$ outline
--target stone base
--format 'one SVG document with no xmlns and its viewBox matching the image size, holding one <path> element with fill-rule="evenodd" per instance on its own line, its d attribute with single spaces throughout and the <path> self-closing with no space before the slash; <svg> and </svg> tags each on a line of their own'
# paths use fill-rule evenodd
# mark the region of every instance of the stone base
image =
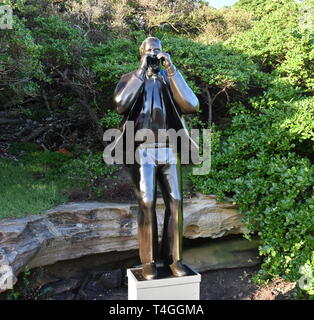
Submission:
<svg viewBox="0 0 314 320">
<path fill-rule="evenodd" d="M 200 289 L 201 275 L 188 266 L 184 266 L 190 271 L 188 275 L 181 277 L 169 276 L 165 273 L 160 273 L 168 276 L 161 276 L 157 279 L 149 280 L 144 279 L 142 275 L 142 268 L 137 268 L 127 269 L 128 285 L 128 300 L 200 300 Z"/>
</svg>

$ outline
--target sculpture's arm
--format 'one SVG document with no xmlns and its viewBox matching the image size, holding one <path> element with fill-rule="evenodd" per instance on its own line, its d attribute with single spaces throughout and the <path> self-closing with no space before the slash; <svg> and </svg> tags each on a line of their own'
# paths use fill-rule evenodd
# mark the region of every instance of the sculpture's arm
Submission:
<svg viewBox="0 0 314 320">
<path fill-rule="evenodd" d="M 135 72 L 131 74 L 127 74 L 122 77 L 116 87 L 114 93 L 114 100 L 116 107 L 117 113 L 122 114 L 126 112 L 131 107 L 138 97 L 144 82 L 144 69 L 140 68 Z"/>
<path fill-rule="evenodd" d="M 196 96 L 187 84 L 182 75 L 176 68 L 172 63 L 167 69 L 167 73 L 174 99 L 177 104 L 180 108 L 183 113 L 193 113 L 197 111 L 199 107 L 199 102 Z"/>
</svg>

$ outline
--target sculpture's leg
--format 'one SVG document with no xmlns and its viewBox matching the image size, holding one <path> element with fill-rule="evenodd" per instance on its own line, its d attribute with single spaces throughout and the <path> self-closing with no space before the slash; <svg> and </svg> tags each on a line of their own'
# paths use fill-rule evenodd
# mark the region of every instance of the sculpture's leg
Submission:
<svg viewBox="0 0 314 320">
<path fill-rule="evenodd" d="M 170 198 L 163 184 L 160 176 L 160 172 L 157 172 L 157 178 L 163 198 L 165 205 L 164 221 L 163 226 L 162 236 L 162 240 L 160 244 L 159 257 L 164 261 L 169 263 L 171 259 L 172 258 L 168 256 L 170 251 L 168 238 L 167 234 L 168 230 L 168 225 L 171 212 L 170 205 Z"/>
<path fill-rule="evenodd" d="M 156 268 L 155 264 L 158 252 L 158 234 L 156 214 L 155 210 L 156 196 L 156 165 L 152 163 L 148 163 L 144 164 L 135 164 L 130 167 L 129 171 L 135 187 L 135 193 L 139 204 L 138 221 L 139 251 L 141 261 L 143 265 L 143 274 L 146 279 L 152 279 L 156 277 Z"/>
<path fill-rule="evenodd" d="M 161 255 L 164 259 L 169 264 L 173 274 L 176 276 L 181 276 L 186 275 L 186 271 L 181 263 L 182 257 L 183 218 L 182 184 L 181 165 L 178 156 L 176 163 L 170 163 L 170 161 L 174 159 L 170 157 L 168 163 L 158 167 L 157 176 L 166 206 L 163 233 L 161 247 Z M 177 156 L 171 152 L 172 157 Z"/>
</svg>

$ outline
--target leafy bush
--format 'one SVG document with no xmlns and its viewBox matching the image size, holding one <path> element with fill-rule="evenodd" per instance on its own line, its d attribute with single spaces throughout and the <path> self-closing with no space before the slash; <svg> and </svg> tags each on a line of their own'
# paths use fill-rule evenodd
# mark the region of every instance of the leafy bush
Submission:
<svg viewBox="0 0 314 320">
<path fill-rule="evenodd" d="M 119 81 L 120 77 L 124 74 L 132 71 L 138 68 L 138 61 L 133 57 L 139 56 L 139 52 L 140 40 L 134 41 L 133 42 L 127 39 L 119 39 L 110 41 L 106 44 L 101 44 L 95 47 L 92 53 L 93 58 L 92 65 L 93 71 L 97 73 L 102 88 L 107 89 L 108 86 L 111 87 Z M 144 40 L 144 36 L 140 33 L 142 36 L 142 40 Z"/>
<path fill-rule="evenodd" d="M 105 118 L 104 116 L 101 120 L 100 118 L 100 124 L 101 124 L 103 128 L 107 129 L 112 128 L 118 128 L 123 117 L 116 112 L 112 110 L 108 110 L 106 113 Z"/>
<path fill-rule="evenodd" d="M 36 35 L 37 40 L 41 45 L 41 56 L 47 66 L 51 68 L 52 66 L 59 67 L 75 64 L 82 56 L 84 47 L 87 43 L 84 38 L 80 29 L 74 27 L 69 23 L 60 17 L 56 16 L 42 17 L 40 16 L 34 19 L 34 32 Z"/>
<path fill-rule="evenodd" d="M 259 19 L 281 8 L 285 5 L 290 4 L 295 4 L 293 0 L 238 0 L 234 7 L 238 8 L 242 8 L 245 9 L 250 12 L 254 15 L 256 19 Z"/>
<path fill-rule="evenodd" d="M 205 3 L 202 6 L 190 12 L 189 16 L 183 21 L 188 31 L 191 38 L 204 44 L 212 44 L 226 40 L 232 36 L 238 34 L 251 28 L 252 24 L 252 14 L 248 11 L 241 8 L 223 8 L 218 10 L 207 6 Z"/>
<path fill-rule="evenodd" d="M 310 30 L 303 28 L 301 23 L 302 13 L 300 10 L 302 5 L 293 0 L 285 1 L 269 1 L 263 1 L 275 5 L 271 12 L 263 15 L 259 21 L 257 21 L 251 29 L 228 40 L 227 44 L 242 51 L 254 59 L 266 71 L 274 71 L 275 74 L 285 78 L 293 85 L 302 87 L 306 91 L 313 91 L 313 83 L 312 72 L 314 65 L 314 33 Z M 310 0 L 307 5 L 312 15 L 307 18 L 313 22 L 314 14 L 314 2 Z M 264 11 L 264 6 L 259 8 Z M 284 2 L 284 4 L 279 3 Z"/>
<path fill-rule="evenodd" d="M 313 158 L 314 106 L 313 91 L 313 52 L 314 48 L 313 33 L 300 25 L 300 5 L 293 1 L 278 1 L 264 0 L 248 1 L 244 0 L 239 2 L 242 7 L 247 8 L 255 14 L 256 21 L 251 29 L 233 37 L 224 43 L 227 50 L 240 50 L 245 57 L 252 58 L 264 73 L 258 85 L 264 89 L 255 95 L 248 95 L 246 99 L 231 101 L 227 104 L 228 113 L 231 117 L 230 125 L 223 130 L 216 126 L 212 126 L 212 171 L 206 176 L 190 176 L 195 189 L 208 194 L 216 193 L 221 200 L 230 196 L 245 216 L 244 221 L 252 233 L 257 231 L 262 241 L 259 252 L 264 257 L 262 267 L 255 279 L 263 282 L 279 276 L 297 282 L 300 291 L 313 296 L 314 242 L 313 232 L 314 226 L 313 211 L 314 207 L 313 188 L 314 175 Z M 306 279 L 311 282 L 303 285 L 302 280 Z M 313 1 L 306 1 L 307 5 L 313 5 Z M 254 3 L 259 7 L 251 8 Z"/>
<path fill-rule="evenodd" d="M 212 153 L 212 171 L 206 176 L 190 176 L 195 188 L 202 192 L 210 194 L 215 193 L 222 199 L 229 195 L 238 206 L 240 211 L 246 215 L 244 221 L 252 233 L 257 230 L 262 242 L 260 249 L 260 254 L 265 257 L 259 275 L 261 279 L 281 276 L 296 282 L 301 276 L 299 271 L 302 266 L 313 266 L 313 256 L 314 200 L 313 195 L 314 167 L 311 163 L 310 158 L 313 153 L 314 112 L 313 105 L 313 97 L 300 97 L 295 101 L 287 100 L 294 89 L 287 87 L 286 92 L 282 91 L 280 96 L 271 94 L 277 91 L 271 86 L 262 97 L 257 97 L 251 100 L 251 105 L 254 109 L 249 109 L 240 103 L 231 104 L 229 112 L 233 115 L 230 127 L 222 132 L 214 127 Z M 308 150 L 304 149 L 304 144 L 308 146 Z M 302 149 L 302 155 L 296 154 Z M 276 80 L 272 85 L 278 85 Z"/>
<path fill-rule="evenodd" d="M 238 90 L 244 92 L 252 86 L 263 85 L 264 79 L 264 75 L 260 72 L 255 64 L 236 50 L 230 50 L 220 43 L 210 46 L 195 42 L 183 37 L 172 36 L 160 34 L 159 38 L 162 39 L 163 46 L 163 50 L 170 53 L 175 64 L 184 75 L 186 80 L 196 93 L 201 93 L 201 88 L 207 84 L 211 86 Z M 93 70 L 96 74 L 102 88 L 106 89 L 114 87 L 114 86 L 123 74 L 136 70 L 139 66 L 139 46 L 145 37 L 143 33 L 135 32 L 133 34 L 135 41 L 124 39 L 113 40 L 104 45 L 100 45 L 95 48 L 93 52 Z"/>
<path fill-rule="evenodd" d="M 90 152 L 82 155 L 79 157 L 70 161 L 62 166 L 61 170 L 65 173 L 68 178 L 80 181 L 85 181 L 93 185 L 95 181 L 101 177 L 105 176 L 109 176 L 113 173 L 118 170 L 117 167 L 105 165 L 102 157 L 102 153 L 98 153 L 94 154 Z"/>
<path fill-rule="evenodd" d="M 14 26 L 13 30 L 1 30 L 0 45 L 0 86 L 3 88 L 0 91 L 0 102 L 4 103 L 8 99 L 14 98 L 18 102 L 22 101 L 24 97 L 32 96 L 36 96 L 39 87 L 37 81 L 46 79 L 46 77 L 43 71 L 43 66 L 40 60 L 40 46 L 35 41 L 31 32 L 25 26 L 24 22 L 14 15 Z"/>
</svg>

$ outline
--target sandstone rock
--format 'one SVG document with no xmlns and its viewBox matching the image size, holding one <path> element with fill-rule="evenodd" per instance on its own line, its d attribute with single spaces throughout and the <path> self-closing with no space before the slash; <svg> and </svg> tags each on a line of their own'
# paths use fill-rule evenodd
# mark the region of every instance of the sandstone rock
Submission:
<svg viewBox="0 0 314 320">
<path fill-rule="evenodd" d="M 192 198 L 186 205 L 184 209 L 184 237 L 189 239 L 202 238 L 218 238 L 226 235 L 235 234 L 242 234 L 248 231 L 241 221 L 241 217 L 238 212 L 235 205 L 227 203 L 219 203 L 211 196 L 198 195 L 198 198 Z"/>
<path fill-rule="evenodd" d="M 0 220 L 0 293 L 12 287 L 16 281 L 16 277 L 26 264 L 30 268 L 53 264 L 58 261 L 73 259 L 93 254 L 116 251 L 126 251 L 138 248 L 137 231 L 137 204 L 104 203 L 98 202 L 83 202 L 79 203 L 70 203 L 58 206 L 41 215 L 29 216 L 24 218 Z M 230 234 L 246 233 L 246 229 L 241 222 L 241 217 L 238 213 L 235 206 L 227 203 L 219 203 L 211 196 L 198 195 L 198 197 L 185 201 L 184 208 L 184 237 L 192 239 L 206 237 L 217 238 Z M 159 227 L 159 235 L 161 236 L 164 209 L 163 201 L 157 200 L 157 219 Z"/>
</svg>

